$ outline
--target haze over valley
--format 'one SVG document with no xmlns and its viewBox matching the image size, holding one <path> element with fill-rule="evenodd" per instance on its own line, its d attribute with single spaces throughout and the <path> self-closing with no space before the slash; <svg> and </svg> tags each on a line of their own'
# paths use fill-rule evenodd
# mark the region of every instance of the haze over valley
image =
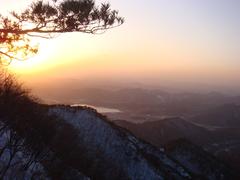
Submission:
<svg viewBox="0 0 240 180">
<path fill-rule="evenodd" d="M 125 180 L 240 180 L 240 174 L 240 58 L 240 0 L 130 0 L 108 0 L 109 3 L 102 0 L 0 0 L 0 179 L 9 180 Z"/>
</svg>

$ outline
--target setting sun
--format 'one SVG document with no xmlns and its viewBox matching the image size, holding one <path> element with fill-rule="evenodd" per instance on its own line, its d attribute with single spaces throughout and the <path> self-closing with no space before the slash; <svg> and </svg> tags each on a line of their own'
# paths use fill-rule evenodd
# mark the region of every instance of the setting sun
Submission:
<svg viewBox="0 0 240 180">
<path fill-rule="evenodd" d="M 39 40 L 39 50 L 37 54 L 32 55 L 32 57 L 23 61 L 19 61 L 14 59 L 13 60 L 9 66 L 9 69 L 14 72 L 17 73 L 24 74 L 35 73 L 45 68 L 47 68 L 46 65 L 49 65 L 49 61 L 47 64 L 46 61 L 48 61 L 48 57 L 53 53 L 52 50 L 51 45 L 45 40 Z"/>
<path fill-rule="evenodd" d="M 56 179 L 67 180 L 127 180 L 158 180 L 162 179 L 181 180 L 199 179 L 210 180 L 240 180 L 240 82 L 240 0 L 77 0 L 0 0 L 0 180 Z"/>
</svg>

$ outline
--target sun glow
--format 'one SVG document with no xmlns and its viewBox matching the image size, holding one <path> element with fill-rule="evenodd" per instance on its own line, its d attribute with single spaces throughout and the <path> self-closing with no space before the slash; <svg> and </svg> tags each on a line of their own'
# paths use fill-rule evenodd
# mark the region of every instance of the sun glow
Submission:
<svg viewBox="0 0 240 180">
<path fill-rule="evenodd" d="M 48 42 L 48 40 L 44 40 L 40 39 L 34 41 L 39 44 L 39 50 L 36 54 L 29 58 L 23 61 L 15 60 L 12 61 L 8 68 L 11 71 L 18 74 L 30 74 L 39 72 L 44 70 L 45 69 L 49 68 L 49 65 L 50 67 L 52 63 L 50 62 L 49 61 L 50 56 L 54 53 L 52 48 L 51 43 Z"/>
</svg>

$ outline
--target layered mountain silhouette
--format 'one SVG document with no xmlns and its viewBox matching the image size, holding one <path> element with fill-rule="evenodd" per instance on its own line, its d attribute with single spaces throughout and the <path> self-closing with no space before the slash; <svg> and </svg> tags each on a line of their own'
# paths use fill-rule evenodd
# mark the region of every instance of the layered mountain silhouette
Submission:
<svg viewBox="0 0 240 180">
<path fill-rule="evenodd" d="M 237 176 L 223 163 L 212 157 L 201 148 L 197 148 L 190 143 L 178 141 L 179 142 L 163 147 L 159 148 L 138 138 L 128 131 L 113 124 L 104 116 L 96 112 L 96 110 L 87 107 L 53 106 L 40 105 L 47 114 L 46 118 L 50 118 L 58 119 L 56 124 L 46 126 L 42 123 L 42 127 L 49 128 L 55 131 L 44 140 L 44 134 L 38 133 L 39 142 L 35 143 L 30 141 L 31 137 L 26 136 L 21 134 L 19 129 L 11 129 L 11 125 L 1 133 L 1 148 L 4 152 L 0 154 L 0 165 L 1 169 L 5 169 L 4 178 L 9 179 L 14 176 L 18 179 L 39 179 L 44 178 L 54 179 L 57 177 L 60 179 L 197 179 L 236 179 Z M 11 154 L 12 150 L 10 146 L 6 146 L 6 142 L 10 142 L 9 137 L 6 133 L 15 133 L 23 143 L 21 148 L 16 150 L 15 156 Z M 3 127 L 9 123 L 7 113 L 0 111 Z M 10 116 L 13 123 L 13 118 L 20 117 L 19 119 L 23 120 L 28 118 L 28 114 L 23 114 L 19 111 L 15 111 L 21 113 L 18 115 Z M 39 147 L 34 145 L 39 144 L 44 143 Z M 34 153 L 39 151 L 39 154 Z M 49 133 L 46 129 L 46 133 Z M 56 175 L 61 174 L 61 176 Z"/>
<path fill-rule="evenodd" d="M 159 147 L 161 147 L 171 142 L 182 138 L 187 139 L 191 142 L 200 146 L 211 154 L 225 162 L 230 166 L 238 171 L 239 167 L 238 165 L 240 161 L 240 136 L 239 125 L 240 119 L 239 112 L 239 106 L 235 104 L 226 104 L 208 110 L 194 116 L 189 117 L 185 119 L 179 117 L 162 119 L 156 121 L 139 123 L 134 123 L 122 120 L 113 121 L 118 125 L 127 129 L 137 136 Z"/>
</svg>

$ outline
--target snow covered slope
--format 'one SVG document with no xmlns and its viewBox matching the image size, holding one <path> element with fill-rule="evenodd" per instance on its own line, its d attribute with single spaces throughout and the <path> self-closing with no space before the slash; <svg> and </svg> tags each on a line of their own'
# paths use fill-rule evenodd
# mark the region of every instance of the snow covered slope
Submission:
<svg viewBox="0 0 240 180">
<path fill-rule="evenodd" d="M 0 121 L 0 179 L 6 180 L 19 179 L 29 180 L 32 179 L 48 179 L 47 173 L 45 172 L 44 168 L 41 163 L 38 162 L 33 160 L 31 156 L 31 151 L 28 150 L 23 144 L 24 144 L 23 139 L 16 138 L 15 134 L 9 129 Z"/>
<path fill-rule="evenodd" d="M 95 179 L 139 179 L 191 179 L 191 175 L 179 164 L 167 156 L 164 152 L 157 148 L 136 138 L 127 131 L 116 126 L 107 121 L 105 117 L 98 113 L 94 110 L 89 108 L 59 106 L 57 107 L 51 108 L 50 112 L 62 118 L 67 122 L 75 127 L 79 132 L 78 136 L 79 144 L 85 148 L 84 157 L 88 159 L 91 163 L 85 163 L 85 174 Z"/>
<path fill-rule="evenodd" d="M 108 180 L 125 180 L 129 179 L 134 180 L 152 180 L 171 179 L 175 180 L 196 179 L 196 178 L 213 180 L 218 179 L 222 180 L 234 178 L 226 168 L 219 168 L 218 161 L 213 158 L 205 158 L 205 154 L 200 154 L 203 152 L 194 146 L 188 150 L 188 146 L 181 146 L 185 143 L 177 143 L 166 148 L 158 148 L 136 137 L 126 130 L 115 125 L 108 121 L 106 117 L 98 113 L 94 109 L 86 107 L 73 107 L 61 105 L 59 106 L 42 106 L 49 111 L 43 119 L 52 120 L 47 117 L 56 118 L 55 124 L 49 130 L 55 131 L 52 136 L 49 142 L 46 141 L 40 150 L 40 154 L 45 154 L 44 159 L 38 158 L 32 158 L 32 150 L 25 146 L 25 139 L 15 132 L 7 128 L 4 124 L 0 124 L 0 179 L 27 179 L 55 179 L 50 173 L 63 172 L 60 179 L 79 180 L 99 179 Z M 22 116 L 23 120 L 29 116 Z M 3 117 L 8 118 L 7 114 Z M 2 121 L 6 123 L 11 121 Z M 41 130 L 45 132 L 43 127 Z M 38 136 L 42 136 L 41 132 Z M 205 163 L 207 166 L 203 167 Z"/>
<path fill-rule="evenodd" d="M 180 139 L 176 141 L 173 141 L 167 145 L 165 146 L 166 151 L 171 157 L 175 159 L 191 172 L 193 174 L 197 177 L 201 179 L 217 180 L 226 179 L 239 179 L 240 176 L 239 176 L 233 172 L 223 163 L 207 152 L 203 150 L 202 149 L 202 148 L 193 144 L 189 141 L 185 139 Z"/>
</svg>

